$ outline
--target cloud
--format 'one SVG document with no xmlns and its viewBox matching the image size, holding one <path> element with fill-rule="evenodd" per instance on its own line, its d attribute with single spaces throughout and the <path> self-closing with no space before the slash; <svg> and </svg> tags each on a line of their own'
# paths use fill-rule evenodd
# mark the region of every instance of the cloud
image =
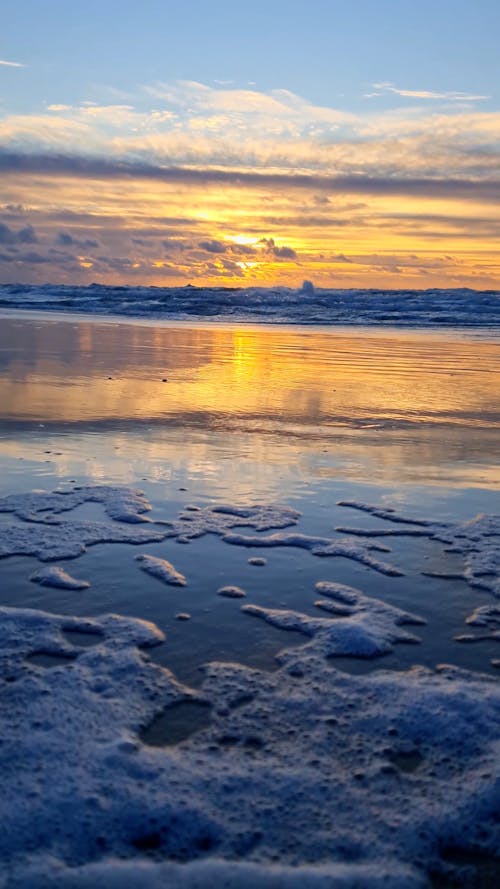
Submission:
<svg viewBox="0 0 500 889">
<path fill-rule="evenodd" d="M 277 246 L 273 238 L 263 238 L 258 242 L 264 245 L 267 253 L 277 258 L 286 259 L 297 259 L 297 254 L 295 250 L 288 246 Z"/>
<path fill-rule="evenodd" d="M 32 154 L 0 150 L 0 171 L 18 176 L 23 174 L 46 175 L 54 178 L 72 176 L 82 179 L 125 180 L 142 179 L 169 183 L 201 186 L 210 184 L 277 189 L 298 189 L 323 190 L 330 193 L 374 196 L 395 195 L 480 201 L 497 203 L 500 199 L 500 178 L 483 179 L 450 177 L 446 178 L 417 177 L 409 175 L 372 176 L 359 174 L 343 175 L 326 175 L 311 173 L 281 173 L 204 168 L 166 167 L 152 163 L 112 160 L 97 157 L 57 154 Z"/>
<path fill-rule="evenodd" d="M 16 261 L 28 264 L 41 264 L 51 262 L 50 258 L 39 253 L 34 251 L 30 251 L 28 252 L 19 254 L 16 258 Z"/>
<path fill-rule="evenodd" d="M 60 232 L 57 237 L 57 243 L 63 246 L 68 246 L 74 244 L 74 238 L 69 234 L 64 232 Z"/>
<path fill-rule="evenodd" d="M 414 276 L 426 273 L 444 285 L 447 266 L 424 265 L 423 253 L 448 252 L 461 257 L 471 274 L 493 282 L 500 266 L 495 256 L 496 210 L 500 197 L 500 112 L 465 108 L 465 94 L 400 89 L 392 83 L 375 85 L 393 98 L 391 110 L 371 110 L 355 115 L 317 106 L 287 90 L 259 91 L 252 85 L 243 90 L 228 84 L 206 86 L 193 81 L 146 87 L 138 97 L 109 96 L 110 105 L 84 102 L 74 106 L 51 104 L 35 114 L 5 115 L 0 122 L 0 173 L 2 177 L 0 248 L 7 258 L 2 280 L 46 280 L 161 283 L 245 278 L 248 283 L 296 283 L 298 257 L 318 285 L 328 285 L 330 275 L 353 286 L 371 286 L 383 269 L 389 275 L 402 268 L 410 287 Z M 376 243 L 381 260 L 356 260 L 369 254 Z M 41 246 L 31 253 L 26 246 L 34 238 Z M 413 266 L 402 250 L 419 255 Z M 385 248 L 398 255 L 394 261 L 383 254 Z"/>
<path fill-rule="evenodd" d="M 187 110 L 191 116 L 206 116 L 231 114 L 243 118 L 259 118 L 264 116 L 270 120 L 278 118 L 298 118 L 302 121 L 316 121 L 336 125 L 354 120 L 354 114 L 324 106 L 315 106 L 302 97 L 286 89 L 277 89 L 266 92 L 250 89 L 226 88 L 213 88 L 197 81 L 178 81 L 174 83 L 161 83 L 144 87 L 146 93 L 181 110 Z"/>
<path fill-rule="evenodd" d="M 254 256 L 257 252 L 255 248 L 249 244 L 245 244 L 229 241 L 224 242 L 216 239 L 198 241 L 198 247 L 207 252 L 220 255 L 224 254 L 238 257 L 245 256 Z M 265 238 L 258 243 L 267 243 Z"/>
<path fill-rule="evenodd" d="M 424 90 L 413 90 L 397 88 L 390 82 L 373 83 L 372 85 L 375 92 L 365 95 L 369 98 L 383 95 L 385 93 L 391 93 L 402 97 L 409 98 L 436 100 L 447 100 L 457 102 L 474 102 L 486 100 L 491 96 L 483 95 L 476 95 L 463 92 L 449 91 L 440 92 Z"/>
<path fill-rule="evenodd" d="M 86 238 L 76 238 L 69 233 L 61 231 L 57 234 L 56 243 L 60 246 L 79 246 L 87 248 L 95 248 L 99 247 L 99 242 L 95 240 Z"/>
<path fill-rule="evenodd" d="M 200 248 L 208 252 L 218 254 L 224 254 L 227 250 L 227 246 L 221 242 L 217 240 L 210 240 L 208 241 L 200 241 L 198 245 Z"/>
<path fill-rule="evenodd" d="M 161 168 L 218 169 L 224 173 L 311 176 L 369 176 L 375 178 L 483 179 L 499 176 L 500 112 L 463 108 L 465 100 L 480 99 L 469 94 L 402 90 L 390 83 L 379 84 L 385 95 L 442 98 L 441 104 L 404 102 L 404 107 L 355 115 L 316 105 L 287 90 L 259 91 L 255 89 L 216 88 L 195 82 L 183 81 L 143 88 L 140 108 L 125 103 L 104 105 L 86 102 L 71 107 L 53 103 L 42 113 L 7 115 L 0 121 L 0 144 L 7 150 L 16 150 L 35 155 L 48 154 L 86 158 L 90 163 L 105 159 L 114 164 L 133 164 L 139 177 L 140 165 Z M 149 99 L 153 108 L 143 107 Z"/>
<path fill-rule="evenodd" d="M 68 150 L 68 146 L 73 146 L 83 139 L 87 145 L 92 146 L 103 145 L 102 138 L 96 136 L 88 125 L 83 122 L 66 117 L 58 116 L 51 114 L 43 114 L 27 115 L 14 115 L 0 120 L 0 142 L 27 149 L 35 144 L 40 148 L 47 150 L 59 149 Z"/>
<path fill-rule="evenodd" d="M 162 240 L 162 246 L 167 250 L 176 251 L 174 250 L 182 251 L 187 250 L 190 245 L 185 242 L 182 238 L 170 237 Z"/>
<path fill-rule="evenodd" d="M 0 66 L 10 67 L 15 68 L 22 68 L 27 67 L 26 65 L 22 63 L 4 60 L 0 60 Z"/>
<path fill-rule="evenodd" d="M 6 245 L 25 244 L 37 243 L 37 239 L 34 228 L 29 225 L 17 231 L 15 231 L 5 224 L 0 222 L 0 244 Z"/>
</svg>

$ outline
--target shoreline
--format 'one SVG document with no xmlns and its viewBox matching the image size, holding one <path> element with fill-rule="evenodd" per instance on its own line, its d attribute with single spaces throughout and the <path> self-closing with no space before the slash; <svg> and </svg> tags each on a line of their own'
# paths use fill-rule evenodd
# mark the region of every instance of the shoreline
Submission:
<svg viewBox="0 0 500 889">
<path fill-rule="evenodd" d="M 453 326 L 388 324 L 375 323 L 371 324 L 361 323 L 344 324 L 307 322 L 276 321 L 248 319 L 233 321 L 217 316 L 212 322 L 201 316 L 192 316 L 182 319 L 166 317 L 149 317 L 107 313 L 75 312 L 48 309 L 42 310 L 0 307 L 0 319 L 54 320 L 73 324 L 87 322 L 132 326 L 183 329 L 219 329 L 233 331 L 239 329 L 276 332 L 280 330 L 292 333 L 301 333 L 305 336 L 312 335 L 316 332 L 338 334 L 358 334 L 371 335 L 376 338 L 406 335 L 410 338 L 429 337 L 436 340 L 485 341 L 500 342 L 500 327 Z"/>
</svg>

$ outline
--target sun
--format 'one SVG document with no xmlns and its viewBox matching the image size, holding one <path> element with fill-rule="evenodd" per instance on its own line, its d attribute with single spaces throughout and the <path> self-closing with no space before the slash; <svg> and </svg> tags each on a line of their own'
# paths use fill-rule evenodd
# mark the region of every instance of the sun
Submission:
<svg viewBox="0 0 500 889">
<path fill-rule="evenodd" d="M 241 246 L 256 246 L 259 242 L 259 238 L 253 236 L 241 235 L 236 235 L 234 236 L 228 236 L 227 239 L 233 243 L 237 244 Z"/>
</svg>

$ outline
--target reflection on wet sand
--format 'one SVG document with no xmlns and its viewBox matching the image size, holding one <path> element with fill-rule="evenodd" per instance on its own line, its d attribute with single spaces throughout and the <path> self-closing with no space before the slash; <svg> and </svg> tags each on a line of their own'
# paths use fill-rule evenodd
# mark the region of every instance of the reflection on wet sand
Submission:
<svg viewBox="0 0 500 889">
<path fill-rule="evenodd" d="M 96 483 L 135 484 L 147 480 L 163 485 L 187 485 L 201 495 L 229 497 L 245 503 L 249 499 L 287 499 L 297 488 L 338 479 L 385 485 L 432 485 L 450 488 L 478 488 L 500 490 L 500 469 L 498 465 L 498 431 L 455 426 L 451 432 L 430 426 L 400 430 L 327 430 L 323 438 L 292 435 L 233 432 L 229 437 L 225 431 L 153 427 L 127 424 L 123 429 L 104 427 L 102 436 L 69 426 L 63 433 L 45 428 L 35 430 L 21 427 L 5 436 L 0 433 L 0 460 L 9 461 L 11 482 L 13 473 L 26 472 L 28 463 L 37 464 L 58 478 L 87 478 Z"/>
<path fill-rule="evenodd" d="M 477 341 L 421 333 L 272 328 L 170 327 L 112 322 L 19 318 L 0 318 L 0 454 L 5 458 L 48 462 L 57 476 L 88 476 L 97 481 L 108 478 L 113 465 L 113 479 L 126 483 L 144 475 L 159 481 L 173 474 L 205 484 L 219 476 L 222 460 L 226 489 L 246 497 L 251 488 L 279 492 L 285 478 L 325 480 L 334 476 L 376 482 L 499 488 L 498 431 L 500 424 L 500 350 L 497 342 Z M 60 443 L 46 441 L 52 433 Z M 39 425 L 44 442 L 34 432 Z"/>
<path fill-rule="evenodd" d="M 2 420 L 78 423 L 137 420 L 247 430 L 276 431 L 278 425 L 291 433 L 324 434 L 328 426 L 366 427 L 372 425 L 399 429 L 409 424 L 435 423 L 480 428 L 500 426 L 500 351 L 496 342 L 441 337 L 427 333 L 294 329 L 161 326 L 81 321 L 2 318 L 0 326 L 0 397 Z"/>
</svg>

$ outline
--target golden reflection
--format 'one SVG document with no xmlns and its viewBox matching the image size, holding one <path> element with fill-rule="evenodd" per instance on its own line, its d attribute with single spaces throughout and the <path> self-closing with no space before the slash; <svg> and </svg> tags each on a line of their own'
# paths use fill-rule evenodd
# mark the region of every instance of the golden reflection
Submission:
<svg viewBox="0 0 500 889">
<path fill-rule="evenodd" d="M 0 382 L 1 413 L 4 419 L 67 423 L 138 420 L 226 427 L 276 429 L 285 427 L 298 433 L 323 433 L 332 426 L 397 428 L 425 423 L 484 428 L 500 426 L 500 351 L 496 342 L 443 338 L 438 335 L 398 332 L 355 332 L 274 328 L 170 327 L 91 322 L 1 320 L 3 372 Z"/>
</svg>

